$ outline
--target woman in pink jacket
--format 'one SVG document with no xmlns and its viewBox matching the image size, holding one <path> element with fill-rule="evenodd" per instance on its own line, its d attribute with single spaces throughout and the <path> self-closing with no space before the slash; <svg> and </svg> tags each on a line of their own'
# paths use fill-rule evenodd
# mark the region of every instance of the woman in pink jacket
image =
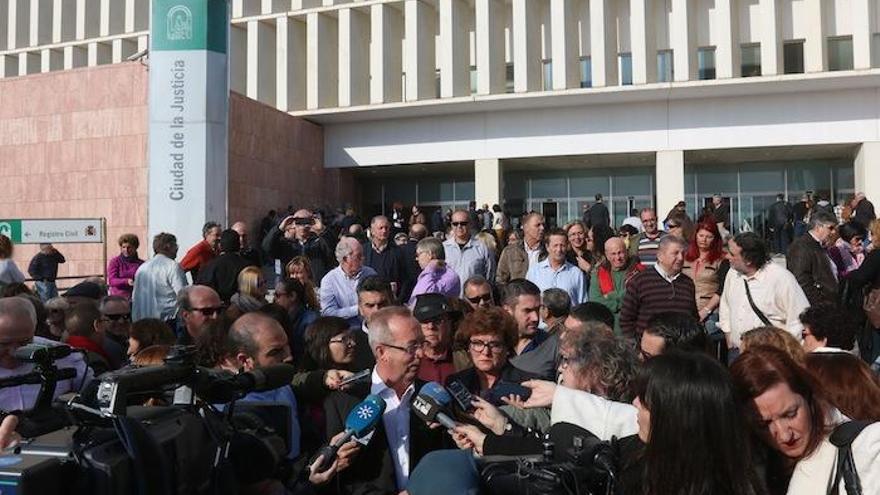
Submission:
<svg viewBox="0 0 880 495">
<path fill-rule="evenodd" d="M 416 247 L 416 258 L 422 270 L 417 279 L 416 284 L 409 301 L 410 306 L 415 304 L 416 296 L 427 293 L 439 293 L 449 297 L 460 297 L 461 282 L 459 277 L 454 270 L 445 263 L 445 252 L 442 244 L 437 238 L 430 237 L 419 241 Z"/>
</svg>

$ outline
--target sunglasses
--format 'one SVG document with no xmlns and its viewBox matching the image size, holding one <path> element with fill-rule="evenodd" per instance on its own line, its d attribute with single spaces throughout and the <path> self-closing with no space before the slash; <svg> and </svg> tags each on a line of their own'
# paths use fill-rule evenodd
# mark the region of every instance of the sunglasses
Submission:
<svg viewBox="0 0 880 495">
<path fill-rule="evenodd" d="M 224 306 L 219 306 L 215 307 L 195 308 L 190 309 L 193 312 L 197 312 L 205 316 L 214 316 L 218 315 L 224 310 Z"/>
<path fill-rule="evenodd" d="M 454 227 L 464 227 L 468 226 L 468 222 L 453 222 L 450 224 Z"/>
<path fill-rule="evenodd" d="M 131 321 L 131 313 L 122 313 L 120 314 L 106 314 L 101 317 L 106 321 Z"/>
<path fill-rule="evenodd" d="M 492 296 L 490 293 L 486 293 L 478 296 L 472 297 L 467 298 L 468 301 L 473 304 L 478 304 L 482 302 L 488 302 L 492 300 Z"/>
</svg>

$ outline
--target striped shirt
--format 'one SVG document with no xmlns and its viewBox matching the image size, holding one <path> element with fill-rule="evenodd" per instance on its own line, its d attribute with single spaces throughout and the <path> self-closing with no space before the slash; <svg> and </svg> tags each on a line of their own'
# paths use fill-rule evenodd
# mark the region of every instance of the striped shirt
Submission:
<svg viewBox="0 0 880 495">
<path fill-rule="evenodd" d="M 634 276 L 627 285 L 619 320 L 621 331 L 625 337 L 636 338 L 645 329 L 650 318 L 661 312 L 680 312 L 689 314 L 697 319 L 698 315 L 695 300 L 695 287 L 692 279 L 683 274 L 679 274 L 674 277 L 670 277 L 660 273 L 662 269 L 657 265 L 653 268 L 649 268 Z"/>
<path fill-rule="evenodd" d="M 643 232 L 639 236 L 637 254 L 642 264 L 646 266 L 650 266 L 655 264 L 657 260 L 657 255 L 661 239 L 666 235 L 666 231 L 658 231 L 658 236 L 653 240 L 647 237 L 647 234 Z"/>
</svg>

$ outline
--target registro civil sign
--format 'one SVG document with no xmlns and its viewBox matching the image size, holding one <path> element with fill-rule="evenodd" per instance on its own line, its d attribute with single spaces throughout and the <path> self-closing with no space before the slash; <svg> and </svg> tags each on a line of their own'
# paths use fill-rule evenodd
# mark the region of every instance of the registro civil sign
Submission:
<svg viewBox="0 0 880 495">
<path fill-rule="evenodd" d="M 103 243 L 104 235 L 101 219 L 0 219 L 0 233 L 10 238 L 14 244 L 65 243 Z"/>
</svg>

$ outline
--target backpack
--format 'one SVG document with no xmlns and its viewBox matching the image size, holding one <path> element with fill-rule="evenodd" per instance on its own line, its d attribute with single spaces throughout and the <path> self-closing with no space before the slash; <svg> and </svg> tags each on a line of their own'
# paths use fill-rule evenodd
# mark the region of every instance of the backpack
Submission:
<svg viewBox="0 0 880 495">
<path fill-rule="evenodd" d="M 843 479 L 846 495 L 862 495 L 863 493 L 860 480 L 851 449 L 852 443 L 865 428 L 874 423 L 870 421 L 850 421 L 836 426 L 830 437 L 830 441 L 838 450 L 836 470 L 827 495 L 838 494 L 840 481 Z"/>
</svg>

